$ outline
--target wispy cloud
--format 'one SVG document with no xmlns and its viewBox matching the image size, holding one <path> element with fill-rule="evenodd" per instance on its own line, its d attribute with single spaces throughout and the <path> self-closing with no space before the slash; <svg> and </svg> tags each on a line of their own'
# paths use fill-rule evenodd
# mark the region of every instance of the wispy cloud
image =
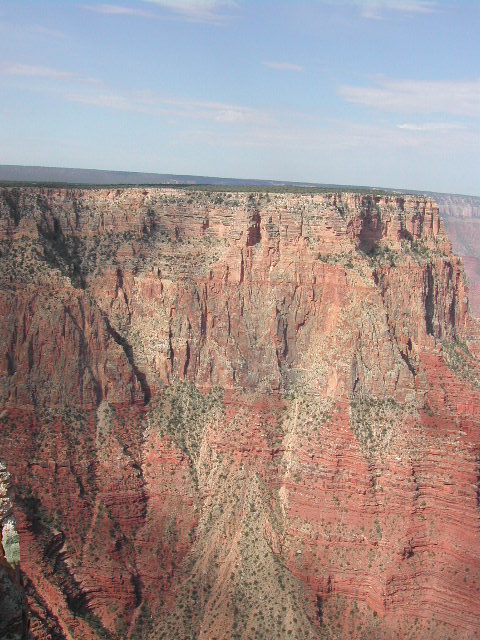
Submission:
<svg viewBox="0 0 480 640">
<path fill-rule="evenodd" d="M 194 135 L 198 142 L 204 141 L 206 144 L 229 145 L 241 148 L 276 149 L 293 151 L 318 152 L 327 148 L 338 153 L 347 152 L 373 152 L 382 154 L 402 152 L 429 153 L 436 150 L 443 153 L 454 148 L 456 151 L 475 148 L 475 141 L 471 130 L 461 128 L 457 129 L 447 129 L 440 135 L 435 130 L 426 130 L 419 136 L 418 131 L 393 125 L 379 124 L 367 125 L 344 120 L 334 120 L 320 125 L 313 123 L 307 127 L 299 118 L 294 121 L 281 119 L 268 125 L 260 127 L 253 125 L 245 130 L 230 129 L 225 132 L 210 128 L 185 131 L 185 139 Z"/>
<path fill-rule="evenodd" d="M 130 111 L 142 113 L 148 113 L 149 111 L 148 107 L 140 105 L 128 100 L 126 97 L 113 94 L 103 94 L 93 95 L 74 93 L 68 93 L 66 97 L 68 101 L 75 102 L 98 107 L 123 111 Z"/>
<path fill-rule="evenodd" d="M 369 19 L 374 19 L 378 20 L 383 18 L 389 12 L 394 12 L 409 16 L 423 14 L 431 14 L 436 13 L 439 9 L 437 2 L 422 0 L 353 0 L 359 6 L 362 16 Z"/>
<path fill-rule="evenodd" d="M 405 149 L 444 148 L 468 148 L 475 143 L 474 129 L 460 122 L 436 121 L 407 121 L 398 123 L 368 124 L 334 120 L 321 124 L 312 115 L 303 112 L 278 109 L 273 111 L 225 102 L 199 100 L 174 96 L 163 96 L 147 91 L 124 93 L 105 93 L 90 91 L 69 93 L 64 96 L 69 101 L 103 109 L 130 112 L 156 118 L 167 118 L 170 125 L 175 123 L 185 129 L 185 136 L 194 131 L 196 136 L 205 136 L 206 141 L 222 139 L 222 144 L 229 144 L 240 147 L 267 148 L 287 147 L 309 150 L 320 150 L 326 147 L 342 150 L 355 149 L 372 149 L 382 152 Z M 195 122 L 202 123 L 204 128 L 197 128 Z"/>
<path fill-rule="evenodd" d="M 131 16 L 149 18 L 154 17 L 152 13 L 144 10 L 132 7 L 109 4 L 100 4 L 96 5 L 79 5 L 82 9 L 96 13 L 114 16 Z"/>
<path fill-rule="evenodd" d="M 70 79 L 74 77 L 73 73 L 60 70 L 48 67 L 34 65 L 30 65 L 17 63 L 4 62 L 0 64 L 0 73 L 3 75 L 19 76 L 38 77 L 60 79 Z"/>
<path fill-rule="evenodd" d="M 350 102 L 376 109 L 394 112 L 413 113 L 440 113 L 472 117 L 478 117 L 480 110 L 480 81 L 424 81 L 379 79 L 375 85 L 362 87 L 345 85 L 340 88 L 340 95 Z"/>
<path fill-rule="evenodd" d="M 382 20 L 390 14 L 402 15 L 406 17 L 410 17 L 437 13 L 441 11 L 439 2 L 431 0 L 319 0 L 320 2 L 338 7 L 339 5 L 356 7 L 362 17 L 375 20 Z"/>
<path fill-rule="evenodd" d="M 301 72 L 305 69 L 303 67 L 297 64 L 286 62 L 267 61 L 263 61 L 262 64 L 267 67 L 275 70 L 282 71 L 286 71 Z"/>
<path fill-rule="evenodd" d="M 150 92 L 144 92 L 135 92 L 129 95 L 113 94 L 96 94 L 70 93 L 66 95 L 66 100 L 103 108 L 141 113 L 153 116 L 162 116 L 166 115 L 176 118 L 184 118 L 192 120 L 208 120 L 219 123 L 228 124 L 266 124 L 272 117 L 262 110 L 235 104 L 210 101 L 203 101 L 173 97 L 166 97 L 154 95 Z"/>
<path fill-rule="evenodd" d="M 0 63 L 0 75 L 28 77 L 68 81 L 72 80 L 90 83 L 98 83 L 96 79 L 83 76 L 79 74 L 72 72 L 44 66 L 34 65 L 4 61 Z"/>
<path fill-rule="evenodd" d="M 63 32 L 58 30 L 49 28 L 39 25 L 35 25 L 30 27 L 27 27 L 27 31 L 34 34 L 44 36 L 48 38 L 62 39 L 66 39 L 67 35 Z"/>
<path fill-rule="evenodd" d="M 231 16 L 228 11 L 238 6 L 234 0 L 141 0 L 144 2 L 148 2 L 171 12 L 178 17 L 186 21 L 192 22 L 207 23 L 217 25 L 223 25 Z"/>
<path fill-rule="evenodd" d="M 465 125 L 455 122 L 429 122 L 427 123 L 406 123 L 398 124 L 397 127 L 399 129 L 403 129 L 409 131 L 425 132 L 448 131 L 463 129 L 465 128 Z"/>
</svg>

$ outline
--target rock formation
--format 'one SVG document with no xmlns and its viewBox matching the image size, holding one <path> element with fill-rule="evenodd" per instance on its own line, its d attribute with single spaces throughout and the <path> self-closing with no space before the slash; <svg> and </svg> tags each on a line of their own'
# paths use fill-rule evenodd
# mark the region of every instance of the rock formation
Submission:
<svg viewBox="0 0 480 640">
<path fill-rule="evenodd" d="M 19 568 L 20 560 L 19 538 L 13 511 L 13 494 L 10 477 L 4 464 L 0 462 L 0 638 L 8 640 L 26 640 L 28 636 L 28 618 L 26 598 L 23 589 L 21 576 Z"/>
<path fill-rule="evenodd" d="M 0 457 L 7 462 L 16 490 L 15 509 L 22 550 L 22 565 L 34 638 L 256 639 L 351 638 L 474 639 L 480 632 L 480 374 L 478 326 L 470 319 L 462 261 L 453 254 L 435 203 L 425 197 L 350 194 L 227 192 L 167 188 L 91 189 L 5 188 L 0 191 L 0 402 Z"/>
<path fill-rule="evenodd" d="M 448 235 L 452 242 L 454 252 L 463 258 L 465 269 L 469 282 L 469 299 L 471 310 L 476 317 L 480 317 L 480 198 L 449 194 L 435 194 L 435 198 L 439 205 L 440 214 L 444 221 Z"/>
</svg>

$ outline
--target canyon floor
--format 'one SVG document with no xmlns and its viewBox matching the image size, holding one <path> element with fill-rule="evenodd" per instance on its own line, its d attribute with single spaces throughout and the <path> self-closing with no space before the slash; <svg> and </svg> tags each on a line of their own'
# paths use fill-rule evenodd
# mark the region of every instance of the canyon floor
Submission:
<svg viewBox="0 0 480 640">
<path fill-rule="evenodd" d="M 167 188 L 87 188 L 3 187 L 0 192 L 0 454 L 18 532 L 21 574 L 0 552 L 0 611 L 5 611 L 6 594 L 29 614 L 12 615 L 11 637 L 30 637 L 40 640 L 154 639 L 177 640 L 413 639 L 470 640 L 480 637 L 480 328 L 470 314 L 463 262 L 454 255 L 435 201 L 423 196 L 349 193 L 295 193 Z"/>
</svg>

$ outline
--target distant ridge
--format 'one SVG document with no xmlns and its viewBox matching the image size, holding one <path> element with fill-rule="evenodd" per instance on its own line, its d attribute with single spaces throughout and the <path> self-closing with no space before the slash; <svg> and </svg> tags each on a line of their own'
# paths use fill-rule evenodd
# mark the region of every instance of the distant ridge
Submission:
<svg viewBox="0 0 480 640">
<path fill-rule="evenodd" d="M 369 186 L 345 185 L 318 183 L 249 179 L 225 178 L 220 177 L 121 171 L 35 166 L 11 165 L 0 165 L 0 182 L 73 184 L 77 185 L 191 185 L 238 186 L 293 187 L 306 188 L 367 190 L 389 191 L 389 190 Z"/>
<path fill-rule="evenodd" d="M 245 179 L 176 174 L 165 174 L 146 172 L 138 172 L 56 167 L 13 165 L 0 165 L 0 183 L 15 183 L 24 184 L 29 183 L 86 186 L 100 186 L 171 185 L 231 187 L 260 187 L 273 188 L 278 187 L 348 191 L 361 191 L 406 194 L 420 194 L 430 196 L 437 200 L 439 204 L 443 204 L 443 196 L 460 196 L 468 199 L 469 203 L 476 207 L 480 206 L 480 197 L 449 193 L 362 185 L 336 184 L 254 179 Z"/>
<path fill-rule="evenodd" d="M 304 182 L 287 182 L 267 180 L 224 178 L 205 176 L 185 175 L 103 170 L 53 167 L 13 165 L 0 165 L 0 180 L 16 182 L 48 182 L 74 184 L 103 185 L 117 184 L 121 185 L 170 184 L 212 185 L 225 186 L 235 185 L 242 186 L 274 186 L 293 185 L 303 187 L 330 186 L 334 187 L 338 185 L 321 185 Z"/>
</svg>

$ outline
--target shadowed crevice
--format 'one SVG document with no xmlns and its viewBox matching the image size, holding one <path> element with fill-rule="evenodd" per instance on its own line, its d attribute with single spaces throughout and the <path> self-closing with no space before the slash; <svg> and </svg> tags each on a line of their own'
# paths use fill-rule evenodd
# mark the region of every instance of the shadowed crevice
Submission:
<svg viewBox="0 0 480 640">
<path fill-rule="evenodd" d="M 107 317 L 104 316 L 106 327 L 109 334 L 114 340 L 118 344 L 121 346 L 137 380 L 141 388 L 144 398 L 145 405 L 149 404 L 151 397 L 151 391 L 144 373 L 140 371 L 135 363 L 134 359 L 132 346 L 112 327 Z"/>
</svg>

